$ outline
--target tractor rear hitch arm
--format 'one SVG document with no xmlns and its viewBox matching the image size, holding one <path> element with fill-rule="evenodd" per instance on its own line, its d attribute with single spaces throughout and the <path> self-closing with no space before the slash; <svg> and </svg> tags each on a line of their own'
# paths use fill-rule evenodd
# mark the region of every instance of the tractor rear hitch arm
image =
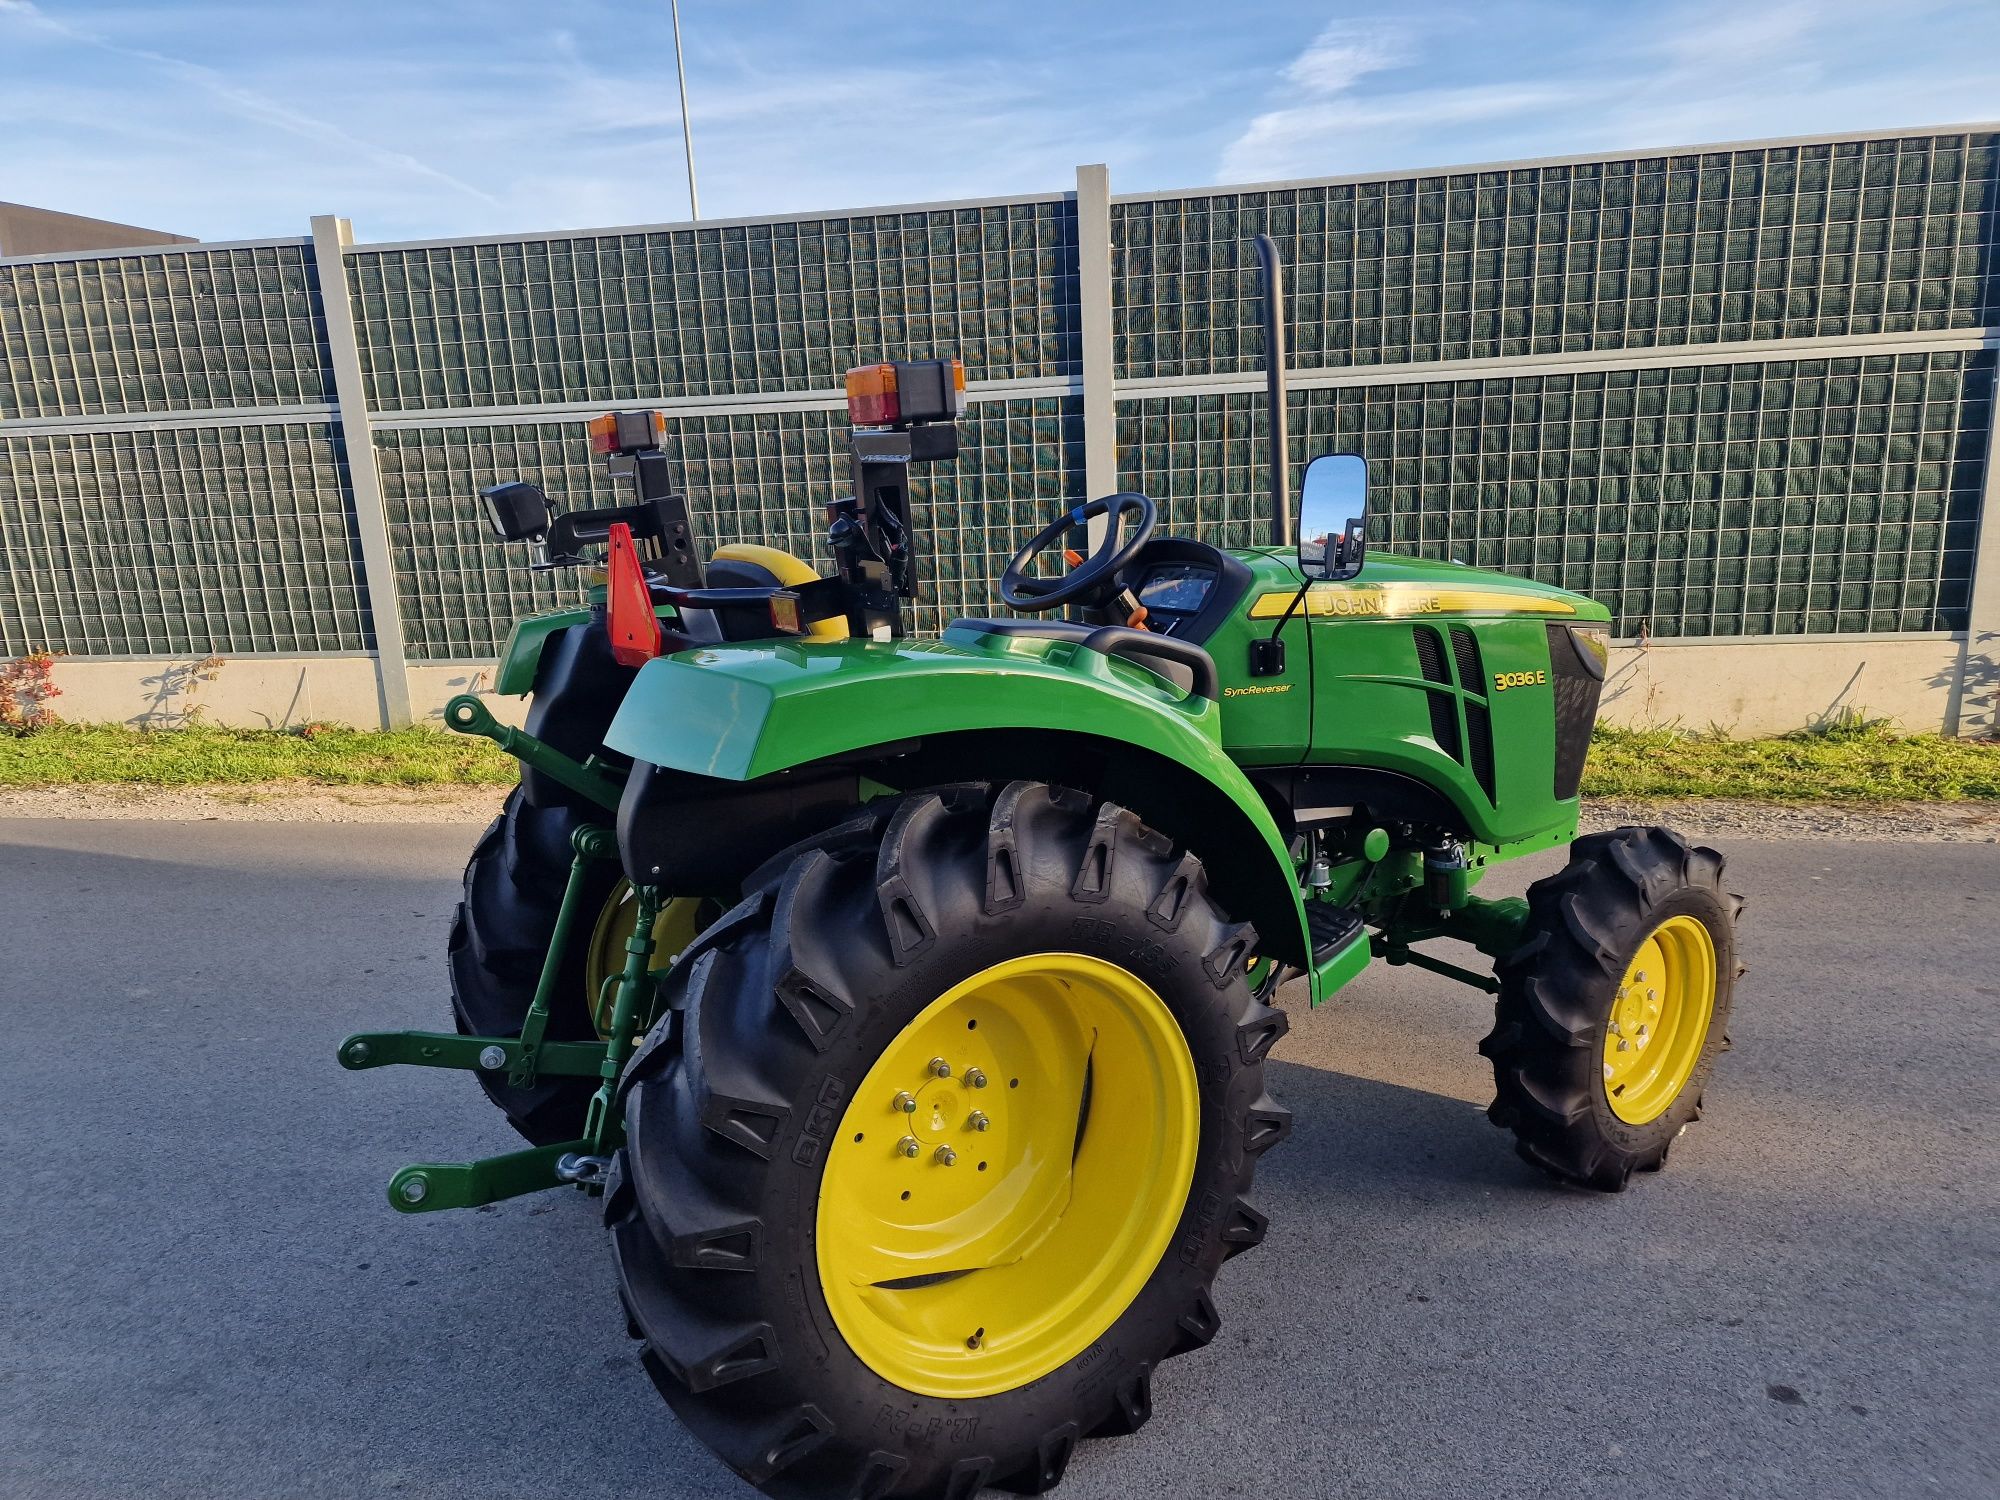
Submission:
<svg viewBox="0 0 2000 1500">
<path fill-rule="evenodd" d="M 357 1033 L 342 1041 L 338 1055 L 342 1067 L 356 1071 L 391 1065 L 408 1065 L 476 1071 L 513 1073 L 522 1068 L 528 1050 L 520 1040 L 420 1031 Z M 531 1068 L 534 1075 L 596 1078 L 606 1055 L 604 1042 L 545 1042 L 533 1051 Z"/>
<path fill-rule="evenodd" d="M 623 787 L 612 777 L 570 757 L 528 732 L 500 723 L 475 694 L 459 694 L 447 702 L 443 717 L 448 727 L 459 732 L 488 738 L 508 753 L 566 787 L 610 810 L 618 807 Z"/>
<path fill-rule="evenodd" d="M 457 1208 L 472 1208 L 579 1180 L 564 1175 L 565 1160 L 591 1150 L 588 1142 L 580 1140 L 533 1148 L 467 1163 L 428 1163 L 408 1165 L 394 1174 L 387 1188 L 390 1205 L 403 1213 L 425 1213 Z"/>
<path fill-rule="evenodd" d="M 354 1034 L 342 1041 L 337 1058 L 350 1071 L 398 1064 L 507 1074 L 510 1083 L 526 1087 L 542 1076 L 596 1078 L 600 1085 L 590 1101 L 584 1138 L 464 1163 L 423 1163 L 404 1167 L 391 1178 L 387 1196 L 399 1212 L 418 1213 L 477 1206 L 548 1188 L 571 1185 L 593 1194 L 602 1193 L 610 1150 L 623 1138 L 615 1091 L 636 1032 L 651 1021 L 653 926 L 663 902 L 658 888 L 643 885 L 635 890 L 635 931 L 625 944 L 626 960 L 619 974 L 606 981 L 617 987 L 611 1020 L 603 1041 L 544 1041 L 553 996 L 591 864 L 616 856 L 616 838 L 608 828 L 585 824 L 572 834 L 573 862 L 535 995 L 518 1038 L 411 1031 Z M 446 715 L 458 728 L 482 719 L 502 734 L 518 733 L 494 724 L 478 700 L 465 696 L 454 700 Z M 584 776 L 595 775 L 525 734 L 521 738 Z M 468 703 L 477 714 L 461 715 L 459 705 Z"/>
</svg>

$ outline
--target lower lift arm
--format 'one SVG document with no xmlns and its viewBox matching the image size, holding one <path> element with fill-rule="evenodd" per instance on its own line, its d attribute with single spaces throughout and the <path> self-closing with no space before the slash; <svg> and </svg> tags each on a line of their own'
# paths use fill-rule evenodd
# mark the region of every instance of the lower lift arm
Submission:
<svg viewBox="0 0 2000 1500">
<path fill-rule="evenodd" d="M 608 828 L 585 824 L 572 835 L 574 857 L 535 994 L 518 1037 L 484 1037 L 417 1031 L 355 1034 L 342 1041 L 337 1055 L 342 1066 L 355 1071 L 396 1064 L 506 1073 L 511 1084 L 528 1087 L 541 1077 L 599 1078 L 580 1138 L 466 1163 L 425 1163 L 404 1167 L 391 1178 L 388 1191 L 393 1208 L 411 1213 L 477 1206 L 565 1183 L 598 1190 L 609 1154 L 622 1138 L 622 1123 L 614 1106 L 617 1079 L 635 1040 L 655 1020 L 656 987 L 652 972 L 654 918 L 660 907 L 659 891 L 649 886 L 635 888 L 637 921 L 621 972 L 605 982 L 614 987 L 606 1036 L 598 1041 L 548 1042 L 544 1038 L 567 945 L 578 920 L 581 895 L 592 864 L 617 857 L 615 836 Z M 447 723 L 464 732 L 484 735 L 558 782 L 611 808 L 618 794 L 611 776 L 578 762 L 529 734 L 498 723 L 478 700 L 464 694 L 446 707 Z"/>
</svg>

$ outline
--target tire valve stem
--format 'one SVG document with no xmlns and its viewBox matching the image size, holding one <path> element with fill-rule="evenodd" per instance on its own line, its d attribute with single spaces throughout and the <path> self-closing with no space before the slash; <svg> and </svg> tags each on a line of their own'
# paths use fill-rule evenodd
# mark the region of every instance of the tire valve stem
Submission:
<svg viewBox="0 0 2000 1500">
<path fill-rule="evenodd" d="M 913 1094 L 907 1091 L 899 1091 L 892 1102 L 892 1107 L 895 1111 L 913 1115 L 917 1108 L 917 1102 Z"/>
<path fill-rule="evenodd" d="M 984 1333 L 984 1329 L 980 1328 L 967 1338 L 966 1343 L 968 1349 L 976 1350 L 981 1347 Z"/>
<path fill-rule="evenodd" d="M 906 1135 L 898 1142 L 898 1150 L 903 1157 L 914 1158 L 920 1154 L 921 1148 L 920 1142 L 913 1136 Z"/>
</svg>

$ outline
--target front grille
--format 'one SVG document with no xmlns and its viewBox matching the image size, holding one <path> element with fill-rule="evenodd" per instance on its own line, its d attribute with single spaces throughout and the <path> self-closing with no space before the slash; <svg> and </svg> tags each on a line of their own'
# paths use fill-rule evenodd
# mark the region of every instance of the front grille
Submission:
<svg viewBox="0 0 2000 1500">
<path fill-rule="evenodd" d="M 1493 744 L 1489 712 L 1485 704 L 1468 697 L 1465 701 L 1465 715 L 1468 762 L 1475 777 L 1490 802 L 1495 800 L 1495 774 Z M 1450 629 L 1453 658 L 1457 669 L 1459 684 L 1467 693 L 1485 695 L 1485 677 L 1482 655 L 1475 634 L 1467 627 L 1453 625 Z"/>
<path fill-rule="evenodd" d="M 1469 691 L 1483 694 L 1485 678 L 1480 650 L 1473 632 L 1468 628 L 1454 625 L 1451 629 L 1452 645 L 1461 687 Z"/>
<path fill-rule="evenodd" d="M 1484 704 L 1467 699 L 1465 705 L 1470 767 L 1490 802 L 1495 800 L 1495 775 L 1493 742 L 1488 709 Z"/>
<path fill-rule="evenodd" d="M 1600 674 L 1592 671 L 1583 654 L 1589 647 L 1579 645 L 1573 638 L 1569 626 L 1551 623 L 1546 626 L 1551 666 L 1550 673 L 1554 705 L 1556 749 L 1553 788 L 1556 799 L 1567 799 L 1578 794 L 1603 683 Z"/>
<path fill-rule="evenodd" d="M 1421 671 L 1425 679 L 1432 682 L 1449 685 L 1451 679 L 1446 667 L 1442 643 L 1437 631 L 1427 626 L 1418 626 L 1413 628 L 1413 637 Z"/>
<path fill-rule="evenodd" d="M 1441 636 L 1434 628 L 1419 625 L 1413 628 L 1413 640 L 1421 673 L 1425 680 L 1440 684 L 1446 691 L 1429 691 L 1425 694 L 1432 736 L 1444 753 L 1456 760 L 1462 760 L 1457 714 L 1453 694 L 1448 690 L 1452 681 Z"/>
<path fill-rule="evenodd" d="M 1455 760 L 1462 760 L 1453 694 L 1441 691 L 1426 692 L 1432 736 L 1444 752 Z"/>
</svg>

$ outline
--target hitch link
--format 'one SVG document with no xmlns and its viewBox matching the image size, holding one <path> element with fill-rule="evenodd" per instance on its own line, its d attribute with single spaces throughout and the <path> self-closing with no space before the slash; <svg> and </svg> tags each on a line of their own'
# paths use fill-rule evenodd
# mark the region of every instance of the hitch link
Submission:
<svg viewBox="0 0 2000 1500">
<path fill-rule="evenodd" d="M 555 1166 L 555 1174 L 559 1181 L 587 1187 L 603 1187 L 611 1163 L 609 1157 L 572 1152 L 560 1157 Z"/>
<path fill-rule="evenodd" d="M 626 941 L 626 962 L 617 981 L 616 998 L 599 1073 L 602 1083 L 590 1101 L 585 1122 L 585 1139 L 591 1143 L 591 1154 L 602 1154 L 618 1124 L 614 1110 L 617 1082 L 642 1014 L 652 1008 L 641 1004 L 654 984 L 650 971 L 655 945 L 652 932 L 663 901 L 657 886 L 635 886 L 635 928 Z"/>
<path fill-rule="evenodd" d="M 535 736 L 499 722 L 475 694 L 460 694 L 448 701 L 443 714 L 446 725 L 459 732 L 488 738 L 525 764 L 608 809 L 617 809 L 623 788 L 614 778 L 561 752 Z"/>
<path fill-rule="evenodd" d="M 510 1084 L 528 1085 L 543 1077 L 597 1078 L 601 1084 L 591 1100 L 583 1138 L 462 1163 L 419 1163 L 398 1170 L 387 1185 L 390 1204 L 401 1213 L 424 1213 L 479 1206 L 547 1188 L 570 1184 L 600 1194 L 622 1129 L 613 1107 L 615 1086 L 639 1026 L 650 1020 L 652 929 L 663 902 L 655 886 L 635 889 L 637 928 L 628 940 L 607 1041 L 544 1041 L 555 991 L 592 863 L 616 856 L 616 837 L 609 828 L 585 824 L 572 835 L 574 857 L 539 980 L 519 1037 L 478 1037 L 415 1031 L 355 1034 L 341 1042 L 337 1058 L 350 1071 L 400 1064 L 493 1073 L 506 1068 Z M 490 722 L 483 707 L 467 695 L 453 703 L 468 703 Z M 557 756 L 584 775 L 598 775 Z"/>
</svg>

